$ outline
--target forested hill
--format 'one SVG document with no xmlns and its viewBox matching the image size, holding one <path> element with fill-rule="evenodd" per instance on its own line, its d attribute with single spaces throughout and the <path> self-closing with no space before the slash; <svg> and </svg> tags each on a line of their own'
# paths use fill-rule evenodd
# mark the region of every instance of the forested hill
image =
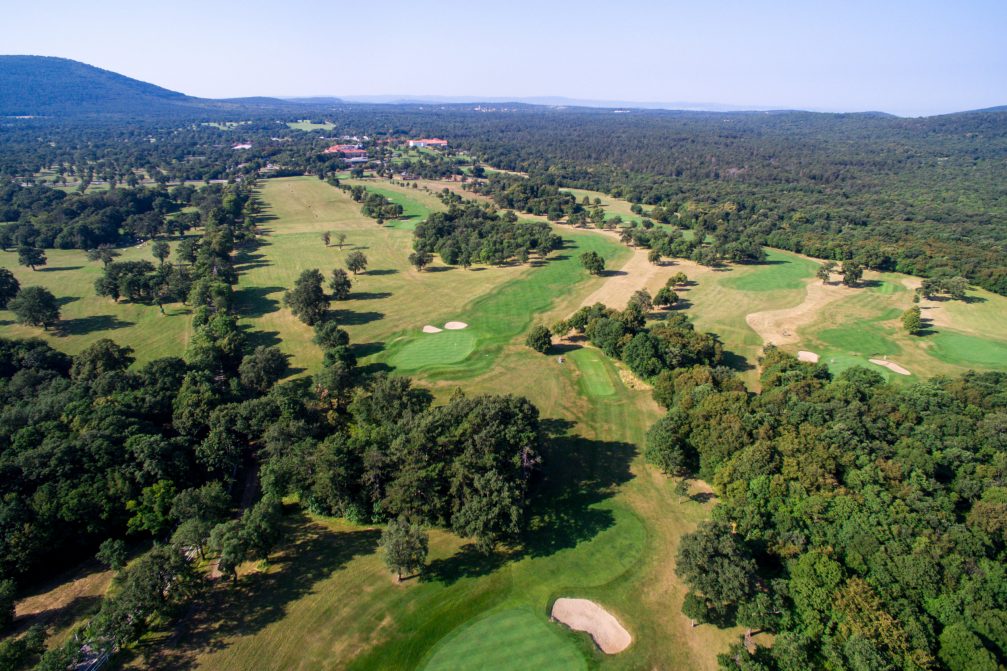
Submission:
<svg viewBox="0 0 1007 671">
<path fill-rule="evenodd" d="M 266 107 L 277 109 L 290 107 L 291 103 L 270 98 L 220 101 L 197 98 L 72 60 L 52 57 L 16 55 L 0 55 L 0 116 L 52 116 L 61 118 L 94 115 L 142 115 L 146 116 L 185 115 L 197 116 L 231 110 L 235 111 Z"/>
</svg>

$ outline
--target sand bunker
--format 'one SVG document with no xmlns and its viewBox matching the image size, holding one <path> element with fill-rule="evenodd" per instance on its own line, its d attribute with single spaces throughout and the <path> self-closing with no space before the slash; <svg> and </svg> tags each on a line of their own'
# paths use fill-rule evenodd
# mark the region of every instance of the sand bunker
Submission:
<svg viewBox="0 0 1007 671">
<path fill-rule="evenodd" d="M 425 325 L 422 329 L 423 333 L 431 334 L 438 333 L 443 330 L 439 328 L 431 325 Z"/>
<path fill-rule="evenodd" d="M 884 367 L 898 374 L 907 376 L 911 375 L 910 371 L 899 365 L 889 361 L 880 359 L 871 358 L 869 361 L 874 364 Z"/>
<path fill-rule="evenodd" d="M 444 324 L 444 329 L 449 330 L 461 330 L 467 328 L 468 324 L 463 322 L 457 321 L 451 321 Z"/>
<path fill-rule="evenodd" d="M 600 649 L 607 654 L 616 654 L 626 649 L 632 641 L 632 637 L 613 615 L 594 602 L 586 599 L 560 598 L 554 602 L 551 613 L 552 617 L 572 629 L 589 633 Z"/>
<path fill-rule="evenodd" d="M 819 362 L 820 357 L 817 353 L 801 350 L 803 351 L 798 351 L 797 356 L 798 360 L 804 362 L 816 363 Z"/>
</svg>

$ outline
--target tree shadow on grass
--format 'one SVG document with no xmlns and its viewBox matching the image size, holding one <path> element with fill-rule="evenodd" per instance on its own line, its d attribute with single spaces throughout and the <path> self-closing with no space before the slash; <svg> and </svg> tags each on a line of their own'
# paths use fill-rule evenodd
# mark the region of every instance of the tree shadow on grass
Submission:
<svg viewBox="0 0 1007 671">
<path fill-rule="evenodd" d="M 79 270 L 83 268 L 83 266 L 49 266 L 41 267 L 37 268 L 36 272 L 44 272 L 48 273 L 51 272 L 70 271 Z"/>
<path fill-rule="evenodd" d="M 388 298 L 392 295 L 391 292 L 383 291 L 381 292 L 355 292 L 351 293 L 350 298 L 354 300 L 371 300 Z"/>
<path fill-rule="evenodd" d="M 310 522 L 302 512 L 296 512 L 287 522 L 289 536 L 286 545 L 270 559 L 269 571 L 242 576 L 234 586 L 223 578 L 203 596 L 197 597 L 189 613 L 183 615 L 174 631 L 146 661 L 146 668 L 180 671 L 197 667 L 199 656 L 226 648 L 229 641 L 258 633 L 270 625 L 286 617 L 289 606 L 314 591 L 318 583 L 327 579 L 356 557 L 374 553 L 381 533 L 372 529 L 336 532 Z"/>
<path fill-rule="evenodd" d="M 241 329 L 246 337 L 249 349 L 253 349 L 260 346 L 267 347 L 274 347 L 280 345 L 282 341 L 277 331 L 270 331 L 258 330 L 250 325 L 243 325 Z"/>
<path fill-rule="evenodd" d="M 398 274 L 400 272 L 396 269 L 375 269 L 369 270 L 360 274 L 367 276 L 382 276 Z"/>
<path fill-rule="evenodd" d="M 122 320 L 112 315 L 94 315 L 86 317 L 77 318 L 60 321 L 56 328 L 56 333 L 61 336 L 82 335 L 97 331 L 112 330 L 133 326 L 134 322 Z"/>
<path fill-rule="evenodd" d="M 604 270 L 598 274 L 602 277 L 607 277 L 624 276 L 629 274 L 626 271 L 618 270 Z"/>
<path fill-rule="evenodd" d="M 631 479 L 630 465 L 636 454 L 636 447 L 628 443 L 588 439 L 571 433 L 572 423 L 561 419 L 546 419 L 541 423 L 547 437 L 542 452 L 544 468 L 534 481 L 528 527 L 515 546 L 486 555 L 472 545 L 465 545 L 453 556 L 431 562 L 424 575 L 423 580 L 451 583 L 463 578 L 488 574 L 509 561 L 525 557 L 545 557 L 591 539 L 616 524 L 613 512 L 596 506 L 614 495 L 619 486 Z"/>
<path fill-rule="evenodd" d="M 339 325 L 360 325 L 379 320 L 385 317 L 384 313 L 373 311 L 332 310 L 331 313 Z"/>
<path fill-rule="evenodd" d="M 267 287 L 245 287 L 235 293 L 235 303 L 238 311 L 242 316 L 256 318 L 280 310 L 280 299 L 271 297 L 274 294 L 281 295 L 285 288 L 276 286 Z"/>
<path fill-rule="evenodd" d="M 350 344 L 350 349 L 355 356 L 360 359 L 379 353 L 385 350 L 385 343 L 381 341 L 374 341 L 372 342 Z"/>
<path fill-rule="evenodd" d="M 62 307 L 68 304 L 78 301 L 80 297 L 66 296 L 61 297 L 56 297 L 57 306 Z"/>
</svg>

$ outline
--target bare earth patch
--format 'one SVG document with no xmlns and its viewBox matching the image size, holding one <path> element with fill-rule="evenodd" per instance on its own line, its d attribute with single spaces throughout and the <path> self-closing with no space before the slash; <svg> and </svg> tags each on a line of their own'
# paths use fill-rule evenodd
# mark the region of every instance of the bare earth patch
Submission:
<svg viewBox="0 0 1007 671">
<path fill-rule="evenodd" d="M 898 374 L 906 376 L 912 375 L 911 372 L 897 364 L 886 360 L 873 358 L 868 360 L 874 364 L 884 367 Z"/>
<path fill-rule="evenodd" d="M 577 631 L 584 631 L 589 634 L 601 650 L 607 654 L 616 654 L 626 649 L 632 643 L 632 637 L 613 615 L 596 603 L 587 599 L 559 598 L 553 604 L 551 615 L 554 619 Z"/>
<path fill-rule="evenodd" d="M 467 328 L 468 324 L 463 322 L 457 321 L 451 321 L 444 324 L 444 329 L 449 330 L 461 330 Z"/>
<path fill-rule="evenodd" d="M 814 280 L 807 285 L 805 299 L 798 305 L 794 307 L 751 313 L 746 316 L 746 322 L 765 342 L 777 345 L 793 344 L 799 342 L 798 329 L 812 323 L 820 316 L 820 312 L 825 306 L 846 296 L 853 290 L 840 284 L 824 284 L 819 280 Z"/>
<path fill-rule="evenodd" d="M 431 334 L 438 333 L 443 330 L 439 328 L 431 325 L 425 325 L 422 329 L 423 333 Z"/>
<path fill-rule="evenodd" d="M 624 309 L 627 305 L 634 292 L 641 289 L 647 289 L 652 295 L 666 284 L 668 278 L 679 272 L 683 272 L 694 281 L 697 277 L 713 272 L 711 269 L 685 259 L 677 259 L 672 263 L 656 265 L 647 260 L 648 250 L 642 249 L 632 249 L 633 253 L 628 262 L 618 269 L 618 274 L 609 276 L 601 286 L 583 301 L 582 306 L 589 306 L 599 302 L 614 309 Z M 604 231 L 612 237 L 618 238 L 618 234 Z M 676 292 L 682 291 L 676 287 Z"/>
<path fill-rule="evenodd" d="M 798 360 L 804 362 L 815 363 L 819 362 L 820 356 L 816 353 L 802 350 L 797 352 L 797 356 Z"/>
</svg>

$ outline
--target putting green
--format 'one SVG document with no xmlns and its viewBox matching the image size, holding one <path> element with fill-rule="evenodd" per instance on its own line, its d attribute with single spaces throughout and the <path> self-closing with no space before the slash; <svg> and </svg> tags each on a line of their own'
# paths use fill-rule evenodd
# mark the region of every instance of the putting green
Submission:
<svg viewBox="0 0 1007 671">
<path fill-rule="evenodd" d="M 542 615 L 537 614 L 531 607 L 520 607 L 496 612 L 466 625 L 440 643 L 435 649 L 427 664 L 423 667 L 425 671 L 523 671 L 527 669 L 546 671 L 574 671 L 587 669 L 586 662 L 574 643 Z"/>
<path fill-rule="evenodd" d="M 767 263 L 738 267 L 743 274 L 723 280 L 722 285 L 728 288 L 744 291 L 770 291 L 786 289 L 802 289 L 805 285 L 805 280 L 814 275 L 819 265 L 813 261 L 767 248 Z"/>
<path fill-rule="evenodd" d="M 456 331 L 444 331 L 434 334 L 425 334 L 409 343 L 395 354 L 391 361 L 392 365 L 401 370 L 418 370 L 429 367 L 460 362 L 470 355 L 474 351 L 477 338 L 470 329 Z"/>
<path fill-rule="evenodd" d="M 571 352 L 567 358 L 577 366 L 581 374 L 578 384 L 582 391 L 589 396 L 594 397 L 612 396 L 616 391 L 605 363 L 602 359 L 601 353 L 593 349 L 583 348 Z"/>
<path fill-rule="evenodd" d="M 949 331 L 943 331 L 932 336 L 928 339 L 933 344 L 930 353 L 944 362 L 964 366 L 978 366 L 986 368 L 1007 369 L 1007 343 Z"/>
</svg>

